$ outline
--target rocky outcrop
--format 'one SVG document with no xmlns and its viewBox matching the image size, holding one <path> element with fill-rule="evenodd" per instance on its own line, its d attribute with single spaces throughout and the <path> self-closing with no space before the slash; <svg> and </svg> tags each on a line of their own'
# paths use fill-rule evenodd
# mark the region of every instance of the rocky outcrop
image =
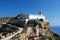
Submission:
<svg viewBox="0 0 60 40">
<path fill-rule="evenodd" d="M 26 30 L 23 30 L 20 36 L 21 37 L 20 40 L 59 40 L 59 37 L 55 35 L 53 35 L 55 34 L 51 32 L 49 28 L 49 23 L 46 21 L 42 21 L 44 22 L 40 22 L 40 23 L 42 27 L 41 28 L 38 24 L 34 27 L 28 27 L 24 29 Z"/>
<path fill-rule="evenodd" d="M 11 30 L 11 28 L 10 28 L 11 26 L 7 26 L 7 24 L 10 24 L 14 26 L 22 27 L 23 28 L 23 31 L 21 32 L 21 34 L 18 34 L 18 36 L 17 35 L 10 40 L 15 40 L 15 38 L 18 40 L 60 40 L 60 36 L 58 36 L 58 35 L 50 31 L 50 28 L 49 28 L 49 22 L 47 20 L 43 20 L 41 19 L 36 21 L 35 19 L 34 21 L 30 20 L 26 23 L 25 20 L 22 20 L 23 16 L 26 16 L 25 14 L 21 14 L 21 15 L 20 14 L 17 17 L 5 17 L 5 18 L 2 18 L 0 19 L 0 32 L 2 30 L 1 28 L 5 28 L 5 27 L 8 27 L 6 29 L 8 29 L 9 28 L 9 30 Z M 3 32 L 0 33 L 0 38 L 1 38 Z M 11 33 L 14 33 L 14 32 L 11 32 Z M 17 36 L 18 38 L 15 37 Z M 4 26 L 5 25 L 5 26 Z M 3 27 L 4 26 L 4 27 Z M 13 28 L 14 29 L 14 28 Z M 8 30 L 7 31 L 8 31 Z M 4 36 L 3 37 L 4 37 Z"/>
</svg>

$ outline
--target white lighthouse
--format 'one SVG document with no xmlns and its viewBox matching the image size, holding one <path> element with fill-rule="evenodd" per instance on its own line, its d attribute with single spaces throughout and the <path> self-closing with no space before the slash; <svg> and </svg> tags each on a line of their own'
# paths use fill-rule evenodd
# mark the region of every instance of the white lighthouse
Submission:
<svg viewBox="0 0 60 40">
<path fill-rule="evenodd" d="M 31 14 L 24 16 L 23 16 L 22 20 L 23 18 L 26 22 L 26 23 L 30 20 L 35 20 L 39 19 L 37 20 L 43 19 L 45 22 L 45 16 L 41 14 L 43 13 L 41 12 L 40 11 L 38 15 L 32 14 Z"/>
<path fill-rule="evenodd" d="M 41 14 L 43 13 L 39 12 L 39 15 L 37 15 L 29 14 L 29 19 L 41 19 L 41 17 L 44 21 L 45 20 L 45 16 Z"/>
<path fill-rule="evenodd" d="M 25 20 L 29 19 L 27 20 L 37 19 L 41 19 L 41 17 L 44 21 L 45 20 L 45 16 L 41 14 L 43 13 L 41 12 L 40 11 L 38 15 L 33 14 L 29 14 L 29 15 L 23 17 L 23 19 L 27 19 Z"/>
</svg>

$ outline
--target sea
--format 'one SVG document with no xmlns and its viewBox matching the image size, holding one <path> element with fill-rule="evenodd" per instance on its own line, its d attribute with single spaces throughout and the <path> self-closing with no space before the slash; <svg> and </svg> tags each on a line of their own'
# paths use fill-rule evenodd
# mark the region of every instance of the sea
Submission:
<svg viewBox="0 0 60 40">
<path fill-rule="evenodd" d="M 54 34 L 55 33 L 60 36 L 60 26 L 50 26 L 50 32 L 51 30 Z"/>
</svg>

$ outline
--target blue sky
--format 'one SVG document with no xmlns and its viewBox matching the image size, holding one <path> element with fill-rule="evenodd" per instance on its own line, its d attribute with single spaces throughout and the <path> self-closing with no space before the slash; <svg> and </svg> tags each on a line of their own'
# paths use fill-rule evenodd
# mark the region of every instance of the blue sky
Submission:
<svg viewBox="0 0 60 40">
<path fill-rule="evenodd" d="M 48 19 L 51 26 L 60 26 L 60 0 L 0 0 L 0 17 L 12 16 L 16 16 L 20 13 L 24 13 L 28 14 L 32 13 L 30 14 L 38 14 L 40 12 L 38 11 L 43 11 L 43 13 L 46 17 L 47 21 Z"/>
</svg>

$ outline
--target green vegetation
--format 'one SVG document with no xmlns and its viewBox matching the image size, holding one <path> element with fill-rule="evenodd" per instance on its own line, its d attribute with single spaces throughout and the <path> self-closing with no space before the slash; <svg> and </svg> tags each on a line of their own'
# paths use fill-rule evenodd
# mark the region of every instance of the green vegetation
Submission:
<svg viewBox="0 0 60 40">
<path fill-rule="evenodd" d="M 35 27 L 38 23 L 35 21 L 28 21 L 27 26 L 31 27 Z"/>
<path fill-rule="evenodd" d="M 52 40 L 51 36 L 50 38 L 49 36 L 49 40 Z"/>
<path fill-rule="evenodd" d="M 43 18 L 39 19 L 40 22 L 41 20 L 41 22 L 45 20 L 41 19 Z"/>
<path fill-rule="evenodd" d="M 42 28 L 42 27 L 41 23 L 38 23 L 39 27 Z"/>
<path fill-rule="evenodd" d="M 17 32 L 18 28 L 12 27 L 10 27 L 6 24 L 5 23 L 1 29 L 0 27 L 0 33 L 3 33 L 3 35 L 9 34 L 7 33 Z"/>
<path fill-rule="evenodd" d="M 26 15 L 22 13 L 20 14 L 15 18 L 19 19 L 22 19 L 23 15 L 24 16 Z"/>
</svg>

